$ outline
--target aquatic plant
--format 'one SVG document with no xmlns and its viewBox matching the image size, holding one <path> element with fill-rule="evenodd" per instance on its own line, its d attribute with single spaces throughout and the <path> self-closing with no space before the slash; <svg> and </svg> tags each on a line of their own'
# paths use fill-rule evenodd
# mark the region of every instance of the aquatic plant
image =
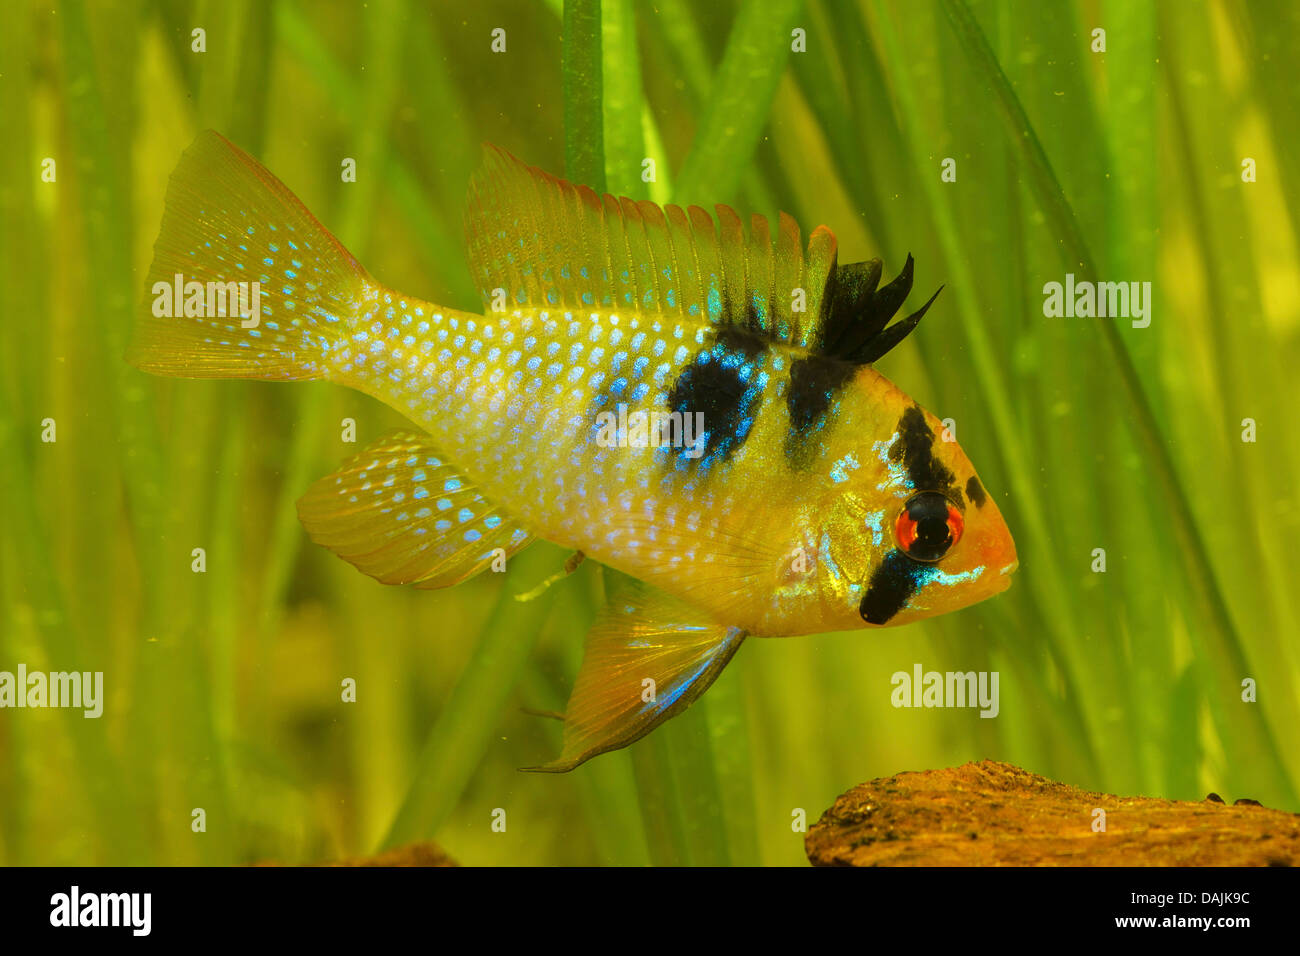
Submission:
<svg viewBox="0 0 1300 956">
<path fill-rule="evenodd" d="M 7 863 L 209 863 L 327 859 L 432 836 L 464 863 L 801 863 L 797 810 L 812 818 L 860 780 L 993 756 L 1087 789 L 1198 799 L 1209 789 L 1296 810 L 1299 615 L 1288 546 L 1300 530 L 1290 370 L 1300 359 L 1297 163 L 1288 122 L 1296 113 L 1297 13 L 1280 3 L 835 2 L 479 4 L 430 9 L 413 3 L 62 3 L 18 10 L 0 33 L 0 217 L 0 669 L 104 671 L 105 713 L 0 710 L 0 861 Z M 122 362 L 170 171 L 197 129 L 216 128 L 274 168 L 385 282 L 455 306 L 476 301 L 459 237 L 464 188 L 485 139 L 573 178 L 653 201 L 715 202 L 835 228 L 845 262 L 879 255 L 891 270 L 912 252 L 918 276 L 946 289 L 920 327 L 880 367 L 955 426 L 999 500 L 1021 554 L 1016 586 L 996 601 L 902 630 L 753 642 L 697 706 L 638 744 L 555 779 L 515 771 L 557 750 L 559 725 L 522 711 L 561 709 L 605 582 L 590 562 L 531 602 L 514 600 L 563 566 L 558 548 L 530 547 L 509 570 L 439 594 L 382 587 L 305 542 L 292 502 L 357 446 L 343 440 L 350 418 L 361 443 L 401 423 L 376 402 L 326 386 L 152 381 Z M 918 663 L 940 670 L 999 671 L 1001 712 L 893 707 L 891 676 Z M 1151 282 L 1150 321 L 1044 314 L 1046 283 Z"/>
</svg>

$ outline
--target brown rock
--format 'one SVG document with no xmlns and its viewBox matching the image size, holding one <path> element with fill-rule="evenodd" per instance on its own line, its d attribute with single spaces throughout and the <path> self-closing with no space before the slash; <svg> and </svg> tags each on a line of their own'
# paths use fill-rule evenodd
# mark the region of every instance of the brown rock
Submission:
<svg viewBox="0 0 1300 956">
<path fill-rule="evenodd" d="M 1300 815 L 1240 802 L 1234 807 L 1211 801 L 1191 802 L 1109 795 L 1081 790 L 1000 762 L 984 761 L 950 769 L 903 773 L 862 784 L 838 798 L 805 837 L 806 852 L 813 865 L 869 866 L 882 865 L 944 866 L 1051 865 L 1082 866 L 1288 866 L 1300 863 Z M 1094 809 L 1105 810 L 1105 832 L 1093 832 Z"/>
</svg>

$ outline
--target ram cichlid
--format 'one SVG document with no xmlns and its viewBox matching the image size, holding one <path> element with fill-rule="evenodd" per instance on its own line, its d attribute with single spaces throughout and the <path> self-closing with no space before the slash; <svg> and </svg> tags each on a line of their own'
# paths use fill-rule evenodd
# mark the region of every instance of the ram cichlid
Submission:
<svg viewBox="0 0 1300 956">
<path fill-rule="evenodd" d="M 203 132 L 173 174 L 130 360 L 143 370 L 170 376 L 333 381 L 377 397 L 419 426 L 380 439 L 306 491 L 298 511 L 310 537 L 384 583 L 433 588 L 453 586 L 542 537 L 635 578 L 601 611 L 587 638 L 584 661 L 566 712 L 563 753 L 540 770 L 564 770 L 637 739 L 690 704 L 710 685 L 746 637 L 772 637 L 901 624 L 965 607 L 1006 589 L 1016 565 L 1015 547 L 998 507 L 957 442 L 942 440 L 943 425 L 870 365 L 912 330 L 930 304 L 889 325 L 911 289 L 912 259 L 884 286 L 880 260 L 838 266 L 834 235 L 820 226 L 804 242 L 792 218 L 742 220 L 727 206 L 685 209 L 605 196 L 538 171 L 491 146 L 471 184 L 465 229 L 470 266 L 483 297 L 484 315 L 458 311 L 403 295 L 376 282 L 274 176 L 215 132 Z M 211 309 L 211 289 L 240 290 L 240 308 Z"/>
</svg>

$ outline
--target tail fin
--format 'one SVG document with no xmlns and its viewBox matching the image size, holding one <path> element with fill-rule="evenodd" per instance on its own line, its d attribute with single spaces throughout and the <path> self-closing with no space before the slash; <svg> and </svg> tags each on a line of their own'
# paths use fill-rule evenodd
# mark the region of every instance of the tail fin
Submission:
<svg viewBox="0 0 1300 956">
<path fill-rule="evenodd" d="M 127 359 L 136 366 L 154 374 L 196 378 L 242 378 L 285 381 L 325 377 L 324 359 L 332 347 L 344 340 L 368 296 L 378 293 L 360 265 L 275 176 L 220 135 L 210 130 L 200 133 L 181 158 L 168 186 L 162 223 L 148 277 L 148 293 Z"/>
</svg>

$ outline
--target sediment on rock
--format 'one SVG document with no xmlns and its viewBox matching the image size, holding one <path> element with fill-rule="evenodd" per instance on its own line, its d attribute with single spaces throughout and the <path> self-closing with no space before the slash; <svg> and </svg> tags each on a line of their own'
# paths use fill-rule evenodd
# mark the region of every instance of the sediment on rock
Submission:
<svg viewBox="0 0 1300 956">
<path fill-rule="evenodd" d="M 1229 806 L 1213 795 L 1201 802 L 1118 796 L 1081 790 L 1001 762 L 985 761 L 949 769 L 903 773 L 861 784 L 839 797 L 807 834 L 804 844 L 810 861 L 817 866 L 997 866 L 1001 865 L 1130 866 L 1290 866 L 1300 863 L 1300 815 L 1266 808 L 1246 799 Z M 1104 812 L 1104 831 L 1094 829 L 1098 809 Z"/>
</svg>

